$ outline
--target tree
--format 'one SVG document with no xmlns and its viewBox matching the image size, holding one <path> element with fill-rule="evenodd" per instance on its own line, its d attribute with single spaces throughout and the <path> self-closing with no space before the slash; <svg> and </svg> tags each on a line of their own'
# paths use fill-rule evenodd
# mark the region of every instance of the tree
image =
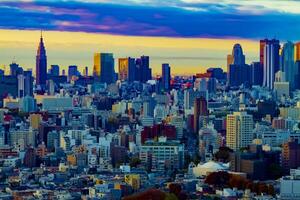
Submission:
<svg viewBox="0 0 300 200">
<path fill-rule="evenodd" d="M 214 158 L 218 161 L 225 162 L 229 162 L 230 158 L 230 154 L 234 151 L 228 147 L 220 147 L 218 151 L 218 152 L 215 153 Z"/>
<path fill-rule="evenodd" d="M 130 160 L 129 165 L 130 163 L 130 167 L 137 167 L 141 162 L 142 161 L 138 158 L 140 157 L 132 157 Z"/>
</svg>

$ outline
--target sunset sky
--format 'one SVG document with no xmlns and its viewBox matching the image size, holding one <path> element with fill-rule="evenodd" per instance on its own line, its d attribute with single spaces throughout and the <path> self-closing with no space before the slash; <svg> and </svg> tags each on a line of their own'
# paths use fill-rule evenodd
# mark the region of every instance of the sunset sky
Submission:
<svg viewBox="0 0 300 200">
<path fill-rule="evenodd" d="M 25 0 L 23 1 L 0 1 L 0 66 L 7 66 L 14 60 L 25 68 L 35 68 L 35 56 L 40 34 L 42 28 L 48 57 L 48 67 L 52 64 L 58 64 L 64 67 L 76 64 L 80 67 L 89 66 L 92 70 L 92 57 L 94 52 L 110 52 L 114 53 L 115 58 L 128 56 L 135 57 L 142 55 L 149 55 L 154 73 L 160 73 L 161 63 L 168 62 L 172 67 L 172 74 L 190 74 L 201 72 L 208 67 L 226 66 L 226 55 L 231 52 L 232 46 L 236 43 L 241 43 L 248 62 L 258 60 L 258 40 L 267 37 L 271 38 L 275 37 L 283 42 L 288 40 L 295 41 L 300 40 L 300 1 L 284 0 L 238 0 L 130 0 L 51 0 L 35 1 Z M 117 71 L 117 60 L 115 64 Z"/>
</svg>

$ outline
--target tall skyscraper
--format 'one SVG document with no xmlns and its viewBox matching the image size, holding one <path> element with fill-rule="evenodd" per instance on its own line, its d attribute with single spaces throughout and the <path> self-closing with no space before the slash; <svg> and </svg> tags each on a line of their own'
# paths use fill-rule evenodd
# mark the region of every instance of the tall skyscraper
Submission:
<svg viewBox="0 0 300 200">
<path fill-rule="evenodd" d="M 162 85 L 164 90 L 167 91 L 170 89 L 171 74 L 171 70 L 169 65 L 168 63 L 164 63 L 163 65 L 162 63 Z"/>
<path fill-rule="evenodd" d="M 295 45 L 296 50 L 295 51 L 295 61 L 300 61 L 300 42 L 297 42 Z"/>
<path fill-rule="evenodd" d="M 24 91 L 24 96 L 33 96 L 33 83 L 34 79 L 33 78 L 32 71 L 30 70 L 26 71 L 24 71 L 23 75 L 25 76 Z"/>
<path fill-rule="evenodd" d="M 262 62 L 253 62 L 253 64 L 252 62 L 250 66 L 251 78 L 251 84 L 254 85 L 259 85 L 261 86 L 263 82 L 263 64 L 260 63 Z"/>
<path fill-rule="evenodd" d="M 50 75 L 53 76 L 59 76 L 59 65 L 51 65 L 50 71 Z"/>
<path fill-rule="evenodd" d="M 12 76 L 16 76 L 23 73 L 23 71 L 22 67 L 21 67 L 16 63 L 14 62 L 10 64 L 10 75 Z"/>
<path fill-rule="evenodd" d="M 240 148 L 247 147 L 252 142 L 253 138 L 253 117 L 245 112 L 235 112 L 232 114 L 227 115 L 226 124 L 226 145 L 234 150 L 239 150 Z"/>
<path fill-rule="evenodd" d="M 42 33 L 41 36 L 39 46 L 37 51 L 36 60 L 36 84 L 40 86 L 41 86 L 42 90 L 44 88 L 46 84 L 47 74 L 47 59 L 46 52 L 43 40 Z"/>
<path fill-rule="evenodd" d="M 95 53 L 94 56 L 94 69 L 93 73 L 95 77 L 100 79 L 101 82 L 104 82 L 109 84 L 114 82 L 115 80 L 114 60 L 112 53 Z"/>
<path fill-rule="evenodd" d="M 279 40 L 272 39 L 274 40 L 265 40 L 266 43 L 264 47 L 264 71 L 263 86 L 269 88 L 269 89 L 273 89 L 274 82 L 275 78 L 275 74 L 279 69 L 279 53 L 280 47 Z"/>
<path fill-rule="evenodd" d="M 290 85 L 290 89 L 293 90 L 296 88 L 296 84 L 295 81 L 296 75 L 298 72 L 296 71 L 294 59 L 294 45 L 293 43 L 289 41 L 290 42 L 285 43 L 283 47 L 282 54 L 282 70 L 285 74 L 285 79 Z"/>
<path fill-rule="evenodd" d="M 121 81 L 125 81 L 132 82 L 135 80 L 135 73 L 136 69 L 135 64 L 135 59 L 133 58 L 127 57 L 129 58 L 119 58 L 119 78 Z"/>
<path fill-rule="evenodd" d="M 78 76 L 79 75 L 78 68 L 76 65 L 70 65 L 68 68 L 68 80 L 70 81 L 71 80 L 73 76 Z"/>
<path fill-rule="evenodd" d="M 265 55 L 264 57 L 265 53 L 264 55 L 264 49 L 266 44 L 268 40 L 266 39 L 262 40 L 260 40 L 260 62 L 262 65 L 262 67 L 264 63 L 264 59 Z"/>
<path fill-rule="evenodd" d="M 136 59 L 136 71 L 135 76 L 136 74 L 136 80 L 144 83 L 152 79 L 152 73 L 151 69 L 149 65 L 149 56 L 141 56 L 140 58 Z"/>
<path fill-rule="evenodd" d="M 194 133 L 198 133 L 199 129 L 199 117 L 202 116 L 208 116 L 208 111 L 207 102 L 205 98 L 206 97 L 201 96 L 200 98 L 196 98 L 194 102 Z"/>
<path fill-rule="evenodd" d="M 242 48 L 240 44 L 235 44 L 233 48 L 231 57 L 229 56 L 227 57 L 231 59 L 227 61 L 232 63 L 230 64 L 229 62 L 228 76 L 228 86 L 240 86 L 241 84 L 245 84 L 250 83 L 250 79 L 249 66 L 245 64 L 245 56 L 243 53 L 243 52 Z"/>
</svg>

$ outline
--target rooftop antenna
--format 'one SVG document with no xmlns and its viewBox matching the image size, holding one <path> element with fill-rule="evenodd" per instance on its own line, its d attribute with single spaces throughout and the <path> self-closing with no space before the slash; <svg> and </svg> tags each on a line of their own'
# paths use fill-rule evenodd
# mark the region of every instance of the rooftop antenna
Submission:
<svg viewBox="0 0 300 200">
<path fill-rule="evenodd" d="M 13 56 L 12 63 L 16 63 L 16 58 L 17 57 Z"/>
</svg>

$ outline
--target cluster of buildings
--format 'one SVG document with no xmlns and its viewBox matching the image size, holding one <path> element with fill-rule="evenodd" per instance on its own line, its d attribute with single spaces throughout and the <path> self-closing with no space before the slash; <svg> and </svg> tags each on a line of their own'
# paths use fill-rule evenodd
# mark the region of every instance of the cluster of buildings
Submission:
<svg viewBox="0 0 300 200">
<path fill-rule="evenodd" d="M 9 75 L 0 70 L 0 98 L 2 107 L 0 113 L 0 199 L 28 199 L 37 198 L 76 199 L 80 198 L 93 199 L 120 199 L 155 187 L 165 192 L 168 183 L 178 183 L 191 199 L 219 197 L 225 199 L 299 199 L 300 135 L 300 95 L 298 86 L 300 55 L 300 45 L 288 42 L 281 47 L 278 40 L 261 40 L 259 45 L 260 53 L 260 61 L 247 65 L 241 45 L 234 45 L 232 54 L 227 57 L 228 65 L 227 73 L 220 68 L 210 68 L 204 73 L 200 73 L 190 77 L 176 76 L 171 77 L 171 65 L 163 63 L 161 77 L 152 78 L 149 56 L 121 58 L 118 59 L 118 73 L 115 72 L 115 60 L 112 53 L 95 53 L 93 70 L 90 74 L 88 66 L 80 73 L 76 65 L 69 66 L 67 73 L 57 65 L 52 65 L 47 71 L 47 58 L 43 37 L 41 37 L 36 58 L 35 79 L 30 70 L 26 71 L 16 63 L 11 63 Z M 208 175 L 220 171 L 262 184 L 267 184 L 274 192 L 264 193 L 265 190 L 230 188 L 226 185 L 219 185 L 217 189 L 205 181 Z"/>
</svg>

